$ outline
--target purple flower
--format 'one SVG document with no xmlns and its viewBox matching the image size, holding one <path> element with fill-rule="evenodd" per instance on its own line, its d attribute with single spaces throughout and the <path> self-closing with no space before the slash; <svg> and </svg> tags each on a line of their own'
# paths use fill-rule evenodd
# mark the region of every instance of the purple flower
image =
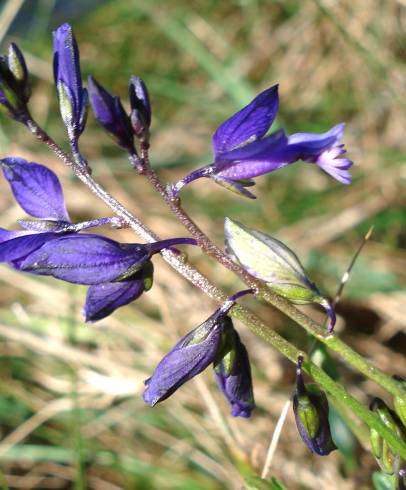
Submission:
<svg viewBox="0 0 406 490">
<path fill-rule="evenodd" d="M 5 262 L 19 270 L 41 275 L 50 275 L 69 282 L 91 285 L 88 292 L 84 312 L 87 321 L 94 321 L 105 317 L 118 308 L 136 299 L 151 287 L 153 270 L 150 260 L 151 256 L 161 250 L 179 244 L 196 244 L 195 240 L 187 238 L 178 238 L 160 241 L 148 245 L 134 244 L 122 244 L 97 235 L 78 233 L 83 230 L 106 224 L 117 226 L 117 218 L 101 218 L 75 224 L 71 222 L 65 206 L 61 185 L 56 175 L 45 166 L 13 157 L 0 160 L 0 165 L 16 200 L 25 211 L 37 220 L 18 220 L 24 230 L 9 231 L 0 228 L 0 262 Z"/>
<path fill-rule="evenodd" d="M 224 317 L 225 324 L 222 336 L 222 343 L 214 363 L 214 370 L 218 386 L 221 390 L 229 402 L 231 407 L 231 415 L 249 418 L 255 405 L 253 394 L 251 371 L 247 350 L 242 343 L 238 334 L 234 328 L 230 317 Z"/>
<path fill-rule="evenodd" d="M 0 56 L 0 110 L 10 117 L 18 121 L 24 122 L 28 116 L 27 104 L 29 100 L 31 92 L 28 80 L 28 73 L 24 57 L 18 46 L 13 43 L 9 47 L 8 56 Z"/>
<path fill-rule="evenodd" d="M 299 356 L 297 363 L 296 380 L 296 391 L 293 397 L 293 409 L 298 430 L 303 441 L 310 450 L 312 452 L 321 456 L 327 455 L 336 448 L 331 436 L 328 415 L 329 410 L 327 397 L 324 392 L 319 390 L 316 385 L 309 385 L 306 387 L 303 380 L 302 367 L 303 357 Z"/>
<path fill-rule="evenodd" d="M 159 402 L 164 400 L 174 393 L 178 388 L 208 367 L 215 360 L 220 344 L 223 332 L 228 322 L 225 318 L 224 313 L 224 309 L 220 308 L 210 317 L 204 322 L 181 339 L 164 358 L 160 361 L 153 374 L 145 383 L 147 387 L 144 392 L 143 397 L 145 402 L 151 406 L 153 406 Z"/>
<path fill-rule="evenodd" d="M 72 148 L 77 150 L 77 144 L 79 137 L 84 129 L 86 121 L 88 100 L 87 91 L 83 88 L 80 67 L 79 50 L 70 25 L 65 23 L 58 28 L 54 33 L 54 57 L 53 62 L 55 85 L 56 83 L 62 118 L 67 129 Z"/>
<path fill-rule="evenodd" d="M 340 158 L 345 152 L 344 146 L 340 144 L 344 129 L 344 124 L 339 124 L 324 134 L 299 133 L 288 136 L 282 129 L 268 136 L 266 134 L 274 120 L 278 110 L 278 97 L 277 84 L 261 93 L 249 104 L 219 126 L 213 137 L 214 160 L 212 164 L 204 167 L 193 172 L 172 186 L 171 191 L 175 197 L 184 185 L 197 179 L 203 177 L 211 178 L 217 183 L 237 193 L 252 198 L 256 197 L 245 188 L 254 185 L 252 178 L 269 173 L 299 160 L 316 164 L 339 181 L 347 184 L 351 182 L 351 177 L 348 171 L 353 162 L 345 158 Z"/>
<path fill-rule="evenodd" d="M 129 116 L 126 114 L 119 97 L 113 96 L 98 83 L 93 77 L 89 77 L 88 81 L 88 85 L 90 100 L 95 116 L 98 121 L 104 128 L 116 141 L 120 146 L 128 151 L 132 154 L 135 154 L 133 136 L 133 132 Z"/>
</svg>

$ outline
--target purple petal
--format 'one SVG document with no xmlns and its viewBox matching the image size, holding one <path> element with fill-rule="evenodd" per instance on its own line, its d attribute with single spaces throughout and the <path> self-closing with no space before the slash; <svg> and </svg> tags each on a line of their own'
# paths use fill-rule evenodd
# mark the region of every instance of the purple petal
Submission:
<svg viewBox="0 0 406 490">
<path fill-rule="evenodd" d="M 216 158 L 222 153 L 229 151 L 259 139 L 265 135 L 274 120 L 278 110 L 278 86 L 276 85 L 259 94 L 253 101 L 219 126 L 212 138 L 212 142 Z"/>
<path fill-rule="evenodd" d="M 345 124 L 342 123 L 335 126 L 327 132 L 319 134 L 311 133 L 297 133 L 288 137 L 288 146 L 296 160 L 300 159 L 309 162 L 316 162 L 317 158 L 324 152 L 331 149 L 339 144 L 344 132 Z"/>
<path fill-rule="evenodd" d="M 288 140 L 284 132 L 280 130 L 268 137 L 261 140 L 249 144 L 244 147 L 223 154 L 219 156 L 214 165 L 216 169 L 216 175 L 233 180 L 248 179 L 271 172 L 288 164 L 292 159 L 292 152 L 288 147 L 287 142 Z"/>
<path fill-rule="evenodd" d="M 0 229 L 0 243 L 13 239 L 17 237 L 28 235 L 33 233 L 30 231 L 12 230 L 8 230 L 1 228 Z"/>
<path fill-rule="evenodd" d="M 107 238 L 90 234 L 74 234 L 67 236 L 61 237 L 46 244 L 39 250 L 31 254 L 21 265 L 22 270 L 41 275 L 49 275 L 69 282 L 90 285 L 104 283 L 126 278 L 139 270 L 150 257 L 150 251 L 148 247 L 140 244 L 122 244 Z"/>
<path fill-rule="evenodd" d="M 4 176 L 10 184 L 14 196 L 21 207 L 30 215 L 38 218 L 51 219 L 69 222 L 69 217 L 65 207 L 63 194 L 60 182 L 55 174 L 45 166 L 15 157 L 11 157 L 0 160 Z"/>
<path fill-rule="evenodd" d="M 7 241 L 3 241 L 0 244 L 0 262 L 9 262 L 22 259 L 28 255 L 34 252 L 46 243 L 56 239 L 61 236 L 59 234 L 50 232 L 48 233 L 42 233 L 30 234 L 26 232 L 18 232 L 21 234 Z"/>
<path fill-rule="evenodd" d="M 106 317 L 118 308 L 122 306 L 126 305 L 135 300 L 145 291 L 144 274 L 144 269 L 135 274 L 133 279 L 121 282 L 113 282 L 90 286 L 87 293 L 85 306 L 83 311 L 86 322 L 93 322 Z"/>
<path fill-rule="evenodd" d="M 201 372 L 213 362 L 219 347 L 221 336 L 224 326 L 224 318 L 219 316 L 218 310 L 217 312 L 202 324 L 182 338 L 166 356 L 159 363 L 152 376 L 145 383 L 147 387 L 143 395 L 144 401 L 152 407 L 159 402 L 164 400 L 172 394 L 183 384 Z"/>
</svg>

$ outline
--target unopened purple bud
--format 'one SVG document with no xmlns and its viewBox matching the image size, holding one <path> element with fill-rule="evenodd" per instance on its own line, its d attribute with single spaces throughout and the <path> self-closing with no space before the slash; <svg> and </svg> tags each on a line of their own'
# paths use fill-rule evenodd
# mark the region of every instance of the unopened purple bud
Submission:
<svg viewBox="0 0 406 490">
<path fill-rule="evenodd" d="M 208 367 L 215 359 L 220 343 L 222 333 L 227 323 L 222 310 L 218 310 L 204 322 L 181 339 L 164 358 L 160 361 L 153 374 L 149 379 L 145 381 L 146 387 L 143 396 L 144 400 L 148 405 L 152 406 L 164 400 L 174 393 L 178 388 Z"/>
<path fill-rule="evenodd" d="M 221 390 L 230 404 L 231 408 L 231 416 L 250 417 L 251 413 L 255 406 L 252 384 L 251 370 L 247 351 L 234 327 L 230 316 L 224 318 L 224 328 L 221 341 L 221 346 L 214 362 L 214 370 L 218 386 Z"/>
<path fill-rule="evenodd" d="M 132 154 L 135 153 L 132 130 L 130 120 L 123 107 L 119 97 L 112 95 L 92 77 L 88 77 L 88 85 L 90 101 L 96 118 L 108 133 L 115 139 L 118 144 Z"/>
<path fill-rule="evenodd" d="M 134 132 L 135 135 L 143 141 L 148 142 L 149 134 L 149 130 L 151 123 L 151 108 L 148 91 L 142 79 L 136 76 L 132 76 L 130 79 L 129 88 L 129 95 L 131 107 L 131 120 Z"/>
<path fill-rule="evenodd" d="M 87 91 L 83 88 L 80 67 L 79 51 L 75 37 L 69 24 L 62 24 L 54 33 L 54 77 L 59 99 L 61 114 L 69 136 L 72 145 L 77 145 L 77 141 L 84 129 L 86 121 L 87 109 L 88 102 Z"/>
<path fill-rule="evenodd" d="M 310 450 L 312 452 L 321 456 L 327 455 L 336 448 L 331 436 L 330 428 L 328 418 L 329 407 L 327 398 L 324 392 L 318 389 L 317 385 L 305 385 L 303 378 L 302 367 L 303 357 L 299 356 L 297 364 L 296 379 L 296 390 L 293 399 L 293 409 L 298 430 L 303 441 Z"/>
</svg>

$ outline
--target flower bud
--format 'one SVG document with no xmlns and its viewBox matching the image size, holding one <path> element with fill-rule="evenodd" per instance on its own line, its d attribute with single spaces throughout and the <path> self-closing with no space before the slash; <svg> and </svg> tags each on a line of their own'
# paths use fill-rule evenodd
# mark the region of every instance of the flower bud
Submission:
<svg viewBox="0 0 406 490">
<path fill-rule="evenodd" d="M 398 376 L 394 376 L 395 379 L 400 382 L 403 389 L 404 393 L 403 395 L 396 395 L 393 402 L 395 411 L 402 423 L 405 428 L 406 428 L 406 380 Z"/>
<path fill-rule="evenodd" d="M 153 406 L 159 402 L 164 400 L 174 393 L 178 388 L 208 367 L 214 360 L 218 351 L 223 331 L 228 322 L 224 316 L 224 310 L 221 308 L 204 322 L 185 336 L 173 347 L 169 353 L 165 355 L 156 368 L 151 378 L 145 381 L 146 387 L 143 396 L 144 400 L 148 405 Z"/>
<path fill-rule="evenodd" d="M 88 78 L 88 85 L 90 100 L 96 119 L 121 147 L 125 149 L 131 153 L 135 153 L 133 138 L 133 134 L 130 120 L 122 105 L 119 97 L 112 95 L 92 77 Z"/>
<path fill-rule="evenodd" d="M 394 453 L 384 438 L 375 429 L 371 428 L 370 431 L 370 439 L 372 452 L 382 471 L 387 474 L 391 475 L 398 472 L 399 469 L 400 459 L 399 455 Z M 383 424 L 391 430 L 401 439 L 403 439 L 403 434 L 396 421 L 396 416 L 380 398 L 374 398 L 370 404 L 370 410 L 376 413 Z"/>
<path fill-rule="evenodd" d="M 149 130 L 151 122 L 151 109 L 148 91 L 142 79 L 136 76 L 132 76 L 130 79 L 129 88 L 129 95 L 131 107 L 131 121 L 134 133 L 141 141 L 148 143 L 149 137 Z"/>
<path fill-rule="evenodd" d="M 309 280 L 303 267 L 295 253 L 280 241 L 270 236 L 250 228 L 226 217 L 225 222 L 225 234 L 226 252 L 237 262 L 253 276 L 265 282 L 269 288 L 295 304 L 318 303 L 325 309 L 330 319 L 328 331 L 332 332 L 335 322 L 335 312 L 327 300 L 322 296 L 314 283 Z"/>
<path fill-rule="evenodd" d="M 30 94 L 30 88 L 28 84 L 28 72 L 24 57 L 22 53 L 16 44 L 11 43 L 9 47 L 8 56 L 7 60 L 9 69 L 13 76 L 17 84 L 20 86 L 22 94 L 25 98 L 25 102 L 29 102 L 28 101 Z"/>
<path fill-rule="evenodd" d="M 28 73 L 24 58 L 20 50 L 15 44 L 10 44 L 9 51 L 7 57 L 0 57 L 0 110 L 10 117 L 16 120 L 23 120 L 28 114 L 27 105 L 30 95 L 30 88 L 28 82 Z"/>
<path fill-rule="evenodd" d="M 54 69 L 54 77 L 57 90 L 62 118 L 68 133 L 69 138 L 72 146 L 77 146 L 78 139 L 85 127 L 88 104 L 87 90 L 83 88 L 80 67 L 80 59 L 78 46 L 71 27 L 69 24 L 62 24 L 54 33 L 54 57 L 53 61 Z"/>
<path fill-rule="evenodd" d="M 221 345 L 214 362 L 214 369 L 217 382 L 219 387 L 229 402 L 231 407 L 231 415 L 245 417 L 250 417 L 252 410 L 255 406 L 253 394 L 251 372 L 249 360 L 247 351 L 233 325 L 231 318 L 227 316 L 224 319 L 224 328 L 221 341 Z"/>
<path fill-rule="evenodd" d="M 293 409 L 298 430 L 303 441 L 312 452 L 322 456 L 327 455 L 336 448 L 331 436 L 330 428 L 328 418 L 329 407 L 327 398 L 324 392 L 318 389 L 317 385 L 309 385 L 305 386 L 302 371 L 303 356 L 299 356 L 297 363 L 296 380 L 296 391 L 293 397 Z"/>
</svg>

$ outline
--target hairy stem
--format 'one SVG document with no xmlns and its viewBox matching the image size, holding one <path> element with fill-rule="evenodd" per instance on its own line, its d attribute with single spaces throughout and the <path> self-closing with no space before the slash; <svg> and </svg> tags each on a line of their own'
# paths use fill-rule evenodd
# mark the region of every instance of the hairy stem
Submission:
<svg viewBox="0 0 406 490">
<path fill-rule="evenodd" d="M 78 178 L 120 218 L 142 238 L 149 243 L 158 241 L 159 237 L 95 181 L 86 168 L 82 167 L 57 145 L 53 140 L 32 118 L 26 120 L 26 125 L 37 139 L 48 146 L 65 164 L 69 166 Z M 381 422 L 378 417 L 355 399 L 340 385 L 336 383 L 318 366 L 309 361 L 303 365 L 305 371 L 313 377 L 329 394 L 343 403 L 364 421 L 368 426 L 376 429 L 394 450 L 406 459 L 406 444 L 399 440 L 396 435 Z M 231 308 L 230 314 L 241 321 L 254 333 L 273 346 L 283 355 L 295 363 L 300 351 L 281 336 L 263 323 L 258 317 L 247 309 L 238 304 Z M 182 256 L 167 249 L 161 252 L 165 261 L 184 277 L 214 300 L 220 303 L 227 301 L 228 296 L 199 272 L 186 262 Z M 203 243 L 212 251 L 211 255 L 217 258 L 216 254 L 220 253 L 225 257 L 220 249 L 210 242 L 201 230 L 199 238 L 192 233 L 192 229 L 196 226 L 181 209 L 179 214 L 183 217 L 182 222 L 189 223 L 189 231 L 203 249 Z M 150 174 L 149 179 L 159 191 L 166 191 L 153 171 L 149 170 Z M 303 318 L 308 318 L 298 310 L 292 307 L 296 314 L 289 315 L 296 321 L 295 315 L 299 319 L 298 323 L 303 323 Z M 246 280 L 250 287 L 257 288 L 257 284 L 249 275 Z M 311 329 L 315 324 L 322 337 L 322 328 L 309 319 Z M 284 302 L 283 298 L 277 297 L 279 301 Z M 234 270 L 235 263 L 230 270 Z"/>
</svg>

